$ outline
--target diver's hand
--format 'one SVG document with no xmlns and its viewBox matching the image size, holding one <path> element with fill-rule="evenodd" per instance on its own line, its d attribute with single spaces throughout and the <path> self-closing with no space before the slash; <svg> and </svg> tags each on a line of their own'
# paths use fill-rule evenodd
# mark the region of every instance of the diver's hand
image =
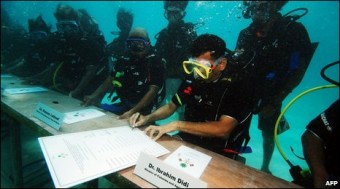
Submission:
<svg viewBox="0 0 340 189">
<path fill-rule="evenodd" d="M 154 126 L 152 125 L 148 127 L 144 130 L 144 133 L 148 136 L 153 140 L 155 141 L 159 139 L 162 135 L 166 133 L 165 131 L 165 129 L 166 131 L 165 126 Z"/>
<path fill-rule="evenodd" d="M 171 122 L 171 123 L 161 126 L 157 126 L 151 125 L 144 130 L 144 133 L 148 136 L 155 141 L 157 140 L 166 133 L 171 132 L 175 130 L 176 130 L 176 122 Z"/>
<path fill-rule="evenodd" d="M 83 106 L 87 107 L 87 106 L 95 104 L 98 100 L 98 98 L 96 96 L 92 95 L 88 95 L 84 96 L 84 99 L 82 103 L 81 102 L 81 106 Z"/>
<path fill-rule="evenodd" d="M 128 119 L 134 114 L 130 111 L 128 111 L 124 113 L 117 118 L 119 119 Z"/>
<path fill-rule="evenodd" d="M 69 96 L 75 98 L 80 98 L 82 91 L 81 93 L 81 89 L 80 91 L 78 88 L 72 91 L 70 91 Z"/>
<path fill-rule="evenodd" d="M 119 33 L 128 34 L 130 32 L 133 22 L 133 14 L 129 11 L 126 10 L 122 8 L 120 8 L 117 13 L 117 27 L 119 28 L 121 32 Z"/>
<path fill-rule="evenodd" d="M 130 117 L 128 121 L 130 125 L 130 126 L 134 127 L 138 127 L 144 125 L 148 122 L 148 116 L 144 116 L 142 115 L 138 112 L 136 113 L 135 113 Z"/>
</svg>

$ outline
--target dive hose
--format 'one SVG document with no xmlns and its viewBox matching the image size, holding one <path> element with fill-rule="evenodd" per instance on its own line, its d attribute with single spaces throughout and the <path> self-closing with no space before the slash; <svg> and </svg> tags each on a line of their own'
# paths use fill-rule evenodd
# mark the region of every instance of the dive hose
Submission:
<svg viewBox="0 0 340 189">
<path fill-rule="evenodd" d="M 295 103 L 298 99 L 307 94 L 318 90 L 329 88 L 334 88 L 339 86 L 333 85 L 323 85 L 321 86 L 315 87 L 307 90 L 301 93 L 292 99 L 284 108 L 276 121 L 274 131 L 274 137 L 275 143 L 279 152 L 284 159 L 289 165 L 291 167 L 293 167 L 293 165 L 288 159 L 284 153 L 280 145 L 278 140 L 278 136 L 277 132 L 278 130 L 278 126 L 280 122 L 281 119 L 285 113 L 290 107 L 293 103 Z"/>
<path fill-rule="evenodd" d="M 289 171 L 293 179 L 293 183 L 303 186 L 307 188 L 313 187 L 311 180 L 311 174 L 309 170 L 302 170 L 300 166 L 298 165 L 293 165 L 286 156 L 283 152 L 279 143 L 277 133 L 279 124 L 281 119 L 290 106 L 300 98 L 305 95 L 312 92 L 322 89 L 338 87 L 339 86 L 333 85 L 322 85 L 324 86 L 320 86 L 309 89 L 303 92 L 298 95 L 286 105 L 281 113 L 278 118 L 275 125 L 274 132 L 274 137 L 275 143 L 279 152 L 284 159 L 289 165 L 290 167 Z"/>
<path fill-rule="evenodd" d="M 64 62 L 61 62 L 56 69 L 53 75 L 53 84 L 54 88 L 60 92 L 62 92 L 62 90 L 57 87 L 56 80 L 57 75 Z"/>
<path fill-rule="evenodd" d="M 331 63 L 325 66 L 320 72 L 322 78 L 331 83 L 335 85 L 339 86 L 339 82 L 334 81 L 334 80 L 329 78 L 329 77 L 325 75 L 325 70 L 337 64 L 339 64 L 339 61 L 338 61 Z"/>
<path fill-rule="evenodd" d="M 331 79 L 325 75 L 325 71 L 329 68 L 337 64 L 339 64 L 339 61 L 335 61 L 335 62 L 329 64 L 322 68 L 322 69 L 320 72 L 321 77 L 327 81 L 333 84 L 334 85 L 325 85 L 312 88 L 305 91 L 301 93 L 294 98 L 286 105 L 276 121 L 274 131 L 274 137 L 275 143 L 279 152 L 283 158 L 289 165 L 291 167 L 293 166 L 284 153 L 279 143 L 277 133 L 279 124 L 281 119 L 290 106 L 296 101 L 303 96 L 309 93 L 322 89 L 339 87 L 339 82 L 337 82 Z"/>
</svg>

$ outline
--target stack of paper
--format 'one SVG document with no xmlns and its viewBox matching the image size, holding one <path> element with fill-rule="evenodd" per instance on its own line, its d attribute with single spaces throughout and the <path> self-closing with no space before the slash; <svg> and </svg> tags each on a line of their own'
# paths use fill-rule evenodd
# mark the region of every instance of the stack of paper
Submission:
<svg viewBox="0 0 340 189">
<path fill-rule="evenodd" d="M 50 172 L 56 188 L 63 187 L 61 188 L 71 187 L 82 183 L 123 169 L 135 165 L 139 156 L 141 151 L 145 152 L 156 157 L 169 153 L 169 151 L 151 139 L 138 129 L 133 130 L 129 126 L 119 127 L 107 129 L 103 129 L 83 132 L 38 138 L 41 147 Z"/>
</svg>

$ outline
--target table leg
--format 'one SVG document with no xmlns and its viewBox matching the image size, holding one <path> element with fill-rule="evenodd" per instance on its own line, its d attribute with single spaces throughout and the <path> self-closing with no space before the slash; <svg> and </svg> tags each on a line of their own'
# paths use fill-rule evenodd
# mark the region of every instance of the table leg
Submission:
<svg viewBox="0 0 340 189">
<path fill-rule="evenodd" d="M 12 119 L 8 116 L 6 116 L 7 118 L 6 122 L 8 123 L 10 138 L 10 148 L 11 154 L 13 158 L 12 165 L 13 181 L 15 186 L 19 188 L 23 188 L 23 178 L 21 148 L 21 144 L 20 127 L 20 123 Z"/>
</svg>

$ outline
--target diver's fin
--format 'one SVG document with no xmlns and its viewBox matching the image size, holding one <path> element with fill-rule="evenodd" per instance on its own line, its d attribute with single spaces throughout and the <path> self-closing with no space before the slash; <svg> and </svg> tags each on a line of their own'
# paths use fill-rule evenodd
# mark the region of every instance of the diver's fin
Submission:
<svg viewBox="0 0 340 189">
<path fill-rule="evenodd" d="M 240 153 L 244 154 L 245 153 L 252 153 L 252 148 L 249 146 L 242 146 L 240 152 Z"/>
</svg>

